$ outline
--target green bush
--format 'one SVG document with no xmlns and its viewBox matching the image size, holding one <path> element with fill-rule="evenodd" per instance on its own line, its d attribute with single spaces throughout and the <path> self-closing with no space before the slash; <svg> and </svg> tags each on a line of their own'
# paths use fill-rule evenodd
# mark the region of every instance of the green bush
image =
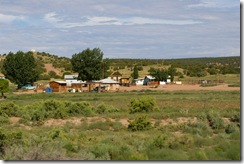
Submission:
<svg viewBox="0 0 244 164">
<path fill-rule="evenodd" d="M 238 128 L 236 124 L 232 123 L 231 123 L 227 125 L 225 129 L 225 131 L 227 134 L 234 133 L 238 131 Z"/>
<path fill-rule="evenodd" d="M 205 137 L 212 134 L 212 130 L 211 129 L 208 125 L 208 124 L 202 121 L 197 121 L 199 122 L 190 123 L 186 124 L 183 129 L 184 132 L 190 133 L 195 135 L 197 134 L 201 136 Z"/>
<path fill-rule="evenodd" d="M 240 124 L 240 113 L 235 114 L 233 117 L 232 116 L 230 120 L 233 122 L 239 122 Z"/>
<path fill-rule="evenodd" d="M 105 122 L 99 121 L 97 122 L 92 123 L 89 125 L 89 129 L 93 130 L 92 129 L 109 130 L 110 126 L 109 126 L 108 122 Z"/>
<path fill-rule="evenodd" d="M 6 124 L 10 124 L 10 121 L 7 115 L 3 116 L 5 115 L 0 115 L 0 123 L 1 125 Z"/>
<path fill-rule="evenodd" d="M 99 105 L 98 105 L 96 109 L 96 113 L 101 114 L 111 113 L 115 112 L 119 112 L 119 109 L 116 108 L 112 106 L 106 105 L 103 103 Z"/>
<path fill-rule="evenodd" d="M 68 114 L 72 116 L 82 115 L 85 116 L 89 116 L 93 115 L 93 113 L 92 108 L 89 103 L 85 102 L 75 102 L 77 103 L 73 103 L 69 105 L 66 102 L 66 106 L 68 106 L 67 109 Z"/>
<path fill-rule="evenodd" d="M 5 114 L 9 116 L 9 117 L 14 116 L 18 116 L 18 114 L 19 106 L 18 106 L 12 102 L 7 102 L 9 103 L 5 103 L 1 104 L 0 109 L 0 115 L 5 115 Z"/>
<path fill-rule="evenodd" d="M 0 130 L 0 157 L 5 154 L 5 152 L 6 148 L 14 144 L 22 143 L 23 136 L 22 132 L 18 131 L 12 131 Z"/>
<path fill-rule="evenodd" d="M 45 101 L 44 101 L 43 105 L 42 105 L 44 110 L 47 112 L 51 112 L 61 108 L 62 106 L 63 108 L 63 103 L 61 101 L 55 100 L 47 100 Z"/>
<path fill-rule="evenodd" d="M 145 116 L 140 116 L 142 117 L 136 117 L 134 121 L 129 121 L 128 130 L 133 131 L 139 131 L 151 129 L 153 127 L 152 124 L 149 119 Z"/>
<path fill-rule="evenodd" d="M 160 149 L 165 148 L 166 148 L 170 145 L 168 143 L 169 137 L 170 136 L 163 134 L 165 135 L 160 135 L 153 140 L 153 145 L 158 148 Z"/>
<path fill-rule="evenodd" d="M 218 113 L 211 112 L 207 114 L 207 118 L 209 122 L 210 127 L 213 129 L 219 129 L 224 128 L 224 122 L 223 120 Z"/>
<path fill-rule="evenodd" d="M 130 113 L 143 112 L 150 112 L 158 110 L 157 103 L 156 105 L 156 100 L 154 98 L 150 97 L 141 97 L 143 98 L 132 99 L 129 106 Z"/>
</svg>

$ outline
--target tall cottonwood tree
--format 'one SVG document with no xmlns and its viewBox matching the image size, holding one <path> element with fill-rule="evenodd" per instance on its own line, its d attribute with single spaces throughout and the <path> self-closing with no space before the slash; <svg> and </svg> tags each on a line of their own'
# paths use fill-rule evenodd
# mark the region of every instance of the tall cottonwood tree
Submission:
<svg viewBox="0 0 244 164">
<path fill-rule="evenodd" d="M 87 49 L 77 54 L 74 54 L 71 59 L 72 66 L 72 70 L 79 73 L 78 78 L 80 80 L 86 81 L 99 80 L 101 79 L 104 67 L 103 59 L 103 52 L 98 48 L 91 49 L 87 48 Z"/>
<path fill-rule="evenodd" d="M 37 65 L 34 57 L 32 52 L 26 52 L 18 51 L 18 52 L 14 54 L 15 53 L 10 52 L 6 57 L 3 63 L 3 73 L 5 74 L 6 78 L 10 80 L 12 82 L 17 84 L 19 89 L 22 85 L 35 82 L 37 80 L 40 73 L 37 69 Z"/>
<path fill-rule="evenodd" d="M 5 93 L 9 91 L 9 81 L 4 79 L 0 79 L 0 88 L 1 98 L 6 98 L 4 94 Z"/>
</svg>

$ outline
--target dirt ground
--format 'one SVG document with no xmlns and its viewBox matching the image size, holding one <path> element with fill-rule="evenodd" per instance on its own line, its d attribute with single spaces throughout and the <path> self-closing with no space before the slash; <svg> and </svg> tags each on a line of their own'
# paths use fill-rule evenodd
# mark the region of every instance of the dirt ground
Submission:
<svg viewBox="0 0 244 164">
<path fill-rule="evenodd" d="M 61 71 L 59 69 L 55 68 L 54 68 L 52 64 L 44 64 L 45 68 L 47 72 L 53 71 L 58 75 L 62 74 L 61 73 Z"/>
<path fill-rule="evenodd" d="M 201 86 L 197 84 L 198 85 L 192 85 L 184 84 L 180 85 L 172 84 L 168 84 L 166 85 L 160 85 L 156 88 L 155 88 L 148 86 L 142 86 L 144 85 L 138 86 L 132 86 L 130 87 L 120 86 L 119 91 L 125 91 L 140 90 L 144 89 L 145 90 L 149 89 L 152 90 L 156 90 L 173 91 L 187 91 L 202 90 L 219 91 L 225 91 L 240 90 L 240 87 L 228 87 L 228 84 L 223 84 L 215 86 L 207 87 L 201 87 Z"/>
<path fill-rule="evenodd" d="M 90 124 L 99 121 L 105 122 L 106 120 L 105 118 L 101 117 L 69 117 L 71 118 L 63 119 L 48 119 L 48 120 L 44 122 L 43 126 L 63 126 L 67 123 L 69 123 L 77 126 L 83 123 L 87 123 Z M 163 126 L 165 125 L 172 124 L 176 125 L 177 124 L 188 123 L 192 123 L 196 121 L 197 119 L 196 117 L 190 118 L 192 117 L 181 117 L 174 119 L 170 119 L 160 120 L 159 125 Z M 124 126 L 128 126 L 129 124 L 129 119 L 127 118 L 122 118 L 117 120 L 119 122 Z M 12 124 L 16 124 L 20 119 L 19 117 L 11 117 L 10 120 Z M 26 126 L 21 124 L 21 126 L 27 129 L 29 129 L 32 127 Z M 154 125 L 155 124 L 157 120 L 153 119 L 151 119 L 151 121 Z M 111 118 L 109 118 L 109 121 L 114 122 L 116 122 L 116 120 Z"/>
</svg>

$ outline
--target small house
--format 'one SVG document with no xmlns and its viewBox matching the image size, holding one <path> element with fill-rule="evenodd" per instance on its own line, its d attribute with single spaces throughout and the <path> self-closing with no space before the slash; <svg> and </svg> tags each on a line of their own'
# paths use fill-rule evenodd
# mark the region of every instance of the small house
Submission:
<svg viewBox="0 0 244 164">
<path fill-rule="evenodd" d="M 144 78 L 137 78 L 139 79 L 134 79 L 133 82 L 133 84 L 139 85 L 143 85 L 144 81 Z"/>
<path fill-rule="evenodd" d="M 130 86 L 130 78 L 128 77 L 123 77 L 120 79 L 120 83 L 118 83 L 122 86 Z"/>
<path fill-rule="evenodd" d="M 82 91 L 82 88 L 85 83 L 83 82 L 72 82 L 71 84 L 71 88 L 74 89 L 76 90 L 74 91 Z"/>
<path fill-rule="evenodd" d="M 5 76 L 4 75 L 0 73 L 0 79 L 5 79 Z"/>
<path fill-rule="evenodd" d="M 118 72 L 114 72 L 114 73 L 110 75 L 110 78 L 118 82 L 120 82 L 118 81 L 122 78 L 122 74 L 117 71 Z"/>
<path fill-rule="evenodd" d="M 49 86 L 52 90 L 52 92 L 66 92 L 67 91 L 67 87 L 66 84 L 68 84 L 64 81 L 51 81 L 50 83 L 49 81 Z"/>
<path fill-rule="evenodd" d="M 145 77 L 143 83 L 143 85 L 148 85 L 148 83 L 156 82 L 155 81 L 155 77 L 153 77 L 149 75 L 148 75 L 146 76 Z"/>
<path fill-rule="evenodd" d="M 103 79 L 98 82 L 100 82 L 102 86 L 106 87 L 106 90 L 109 91 L 117 91 L 119 88 L 119 82 L 116 81 L 108 78 L 104 79 Z"/>
</svg>

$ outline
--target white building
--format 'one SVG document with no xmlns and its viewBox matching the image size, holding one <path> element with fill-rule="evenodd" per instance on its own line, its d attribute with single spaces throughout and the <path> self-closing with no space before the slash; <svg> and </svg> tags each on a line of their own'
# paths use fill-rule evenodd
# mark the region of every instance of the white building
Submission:
<svg viewBox="0 0 244 164">
<path fill-rule="evenodd" d="M 4 75 L 0 73 L 0 79 L 5 79 L 5 76 Z"/>
<path fill-rule="evenodd" d="M 81 83 L 82 81 L 76 79 L 78 79 L 78 75 L 65 75 L 64 77 L 66 81 L 67 86 L 71 86 L 72 83 Z"/>
<path fill-rule="evenodd" d="M 134 79 L 133 82 L 134 83 L 137 85 L 143 85 L 144 81 L 144 78 L 137 78 L 139 79 Z"/>
</svg>

